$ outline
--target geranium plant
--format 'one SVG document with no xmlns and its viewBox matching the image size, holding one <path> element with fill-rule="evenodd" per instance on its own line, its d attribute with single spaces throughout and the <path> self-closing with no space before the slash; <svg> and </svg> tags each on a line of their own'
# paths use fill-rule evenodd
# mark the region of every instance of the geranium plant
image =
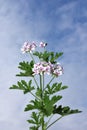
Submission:
<svg viewBox="0 0 87 130">
<path fill-rule="evenodd" d="M 15 76 L 27 77 L 29 80 L 27 83 L 26 81 L 22 79 L 22 80 L 17 82 L 17 85 L 11 85 L 13 86 L 9 88 L 11 89 L 15 89 L 22 90 L 24 93 L 25 94 L 29 93 L 33 95 L 33 98 L 28 105 L 27 104 L 24 111 L 32 111 L 30 119 L 28 120 L 29 124 L 31 124 L 29 129 L 32 130 L 46 130 L 48 129 L 55 123 L 60 119 L 65 116 L 72 114 L 78 113 L 82 112 L 77 109 L 73 110 L 68 106 L 63 106 L 59 104 L 58 105 L 58 101 L 62 99 L 62 97 L 58 92 L 67 88 L 68 88 L 67 86 L 63 85 L 62 86 L 62 82 L 53 82 L 53 80 L 63 74 L 63 68 L 59 62 L 58 63 L 58 58 L 64 54 L 61 51 L 60 53 L 56 52 L 48 52 L 46 49 L 47 43 L 41 42 L 38 46 L 37 44 L 33 42 L 34 43 L 25 42 L 21 49 L 22 53 L 26 53 L 29 54 L 32 60 L 30 61 L 26 61 L 20 62 L 18 67 L 21 71 L 20 73 Z M 58 118 L 52 122 L 51 120 L 52 118 L 55 114 L 58 114 Z M 48 74 L 50 81 L 46 80 L 47 76 Z M 43 51 L 36 51 L 38 50 L 42 49 L 41 50 Z M 35 61 L 39 60 L 38 61 L 38 62 Z M 41 49 L 36 49 L 39 48 Z M 38 81 L 37 79 L 38 77 Z"/>
</svg>

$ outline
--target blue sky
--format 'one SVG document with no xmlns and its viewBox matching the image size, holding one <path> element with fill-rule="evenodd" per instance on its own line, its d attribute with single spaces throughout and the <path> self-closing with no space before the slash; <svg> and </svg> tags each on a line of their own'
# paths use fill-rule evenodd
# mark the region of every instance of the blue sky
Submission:
<svg viewBox="0 0 87 130">
<path fill-rule="evenodd" d="M 63 57 L 59 61 L 64 67 L 64 75 L 58 79 L 63 82 L 63 84 L 70 86 L 66 91 L 62 92 L 63 98 L 61 101 L 62 104 L 71 106 L 71 108 L 77 108 L 83 111 L 81 114 L 73 115 L 66 117 L 62 119 L 58 122 L 51 128 L 49 130 L 55 129 L 68 130 L 87 130 L 87 100 L 86 102 L 87 94 L 87 56 L 86 57 L 87 51 L 87 0 L 81 1 L 83 0 L 48 0 L 44 1 L 38 0 L 0 0 L 0 45 L 1 49 L 0 54 L 1 55 L 0 62 L 1 69 L 0 72 L 1 76 L 0 81 L 0 129 L 7 130 L 28 130 L 29 125 L 26 121 L 29 113 L 24 113 L 23 111 L 25 106 L 28 102 L 28 98 L 33 98 L 29 95 L 24 96 L 22 92 L 11 90 L 8 89 L 12 84 L 16 83 L 18 79 L 15 75 L 18 71 L 17 67 L 19 62 L 25 60 L 23 59 L 28 59 L 26 55 L 21 55 L 20 49 L 23 44 L 25 40 L 38 42 L 41 41 L 47 41 L 48 45 L 47 49 L 53 51 L 63 51 L 64 53 Z"/>
</svg>

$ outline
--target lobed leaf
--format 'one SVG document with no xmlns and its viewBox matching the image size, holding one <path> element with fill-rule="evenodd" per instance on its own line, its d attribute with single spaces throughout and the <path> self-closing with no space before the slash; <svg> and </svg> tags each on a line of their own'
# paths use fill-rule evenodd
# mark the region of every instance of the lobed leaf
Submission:
<svg viewBox="0 0 87 130">
<path fill-rule="evenodd" d="M 58 62 L 56 60 L 61 56 L 64 54 L 62 52 L 58 53 L 51 52 L 45 51 L 44 52 L 44 53 L 36 51 L 37 52 L 35 52 L 32 54 L 38 57 L 38 58 L 43 60 L 44 61 L 54 63 Z"/>
<path fill-rule="evenodd" d="M 24 111 L 28 111 L 30 110 L 37 109 L 33 106 L 35 105 L 29 104 L 28 104 L 25 109 Z"/>
<path fill-rule="evenodd" d="M 58 106 L 57 108 L 56 104 L 54 107 L 53 114 L 59 114 L 63 116 L 69 115 L 72 114 L 80 113 L 82 111 L 77 110 L 79 109 L 71 110 L 69 106 L 62 107 L 62 105 Z"/>
<path fill-rule="evenodd" d="M 69 87 L 67 86 L 62 86 L 62 82 L 60 83 L 54 83 L 52 86 L 48 85 L 47 84 L 47 89 L 45 90 L 45 94 L 49 94 L 47 95 L 53 94 L 57 92 L 65 89 Z"/>
<path fill-rule="evenodd" d="M 36 113 L 37 112 L 32 112 L 31 118 L 33 118 L 27 121 L 30 123 L 34 124 L 36 125 L 29 128 L 32 130 L 38 130 L 39 126 L 40 128 L 41 122 L 40 114 Z"/>
<path fill-rule="evenodd" d="M 30 127 L 30 130 L 38 130 L 38 127 L 37 126 L 34 126 Z"/>
<path fill-rule="evenodd" d="M 35 89 L 34 86 L 31 86 L 32 82 L 32 80 L 31 80 L 27 83 L 26 81 L 22 80 L 20 81 L 19 82 L 18 80 L 17 85 L 13 85 L 13 86 L 9 88 L 11 89 L 16 89 L 23 90 L 24 94 L 25 94 Z"/>
<path fill-rule="evenodd" d="M 44 100 L 44 104 L 43 111 L 46 116 L 50 116 L 51 115 L 54 108 L 54 104 L 62 98 L 63 97 L 59 95 L 57 96 L 53 96 L 50 100 L 50 97 L 46 95 L 45 94 Z"/>
<path fill-rule="evenodd" d="M 36 100 L 31 100 L 31 103 L 33 104 L 28 104 L 25 109 L 25 111 L 29 111 L 35 109 L 41 110 L 42 106 L 42 102 L 35 99 Z"/>
<path fill-rule="evenodd" d="M 34 63 L 32 60 L 29 64 L 29 62 L 22 61 L 24 62 L 20 62 L 18 68 L 23 71 L 16 75 L 17 76 L 32 76 L 30 77 L 34 76 L 31 74 L 33 74 L 32 70 Z"/>
</svg>

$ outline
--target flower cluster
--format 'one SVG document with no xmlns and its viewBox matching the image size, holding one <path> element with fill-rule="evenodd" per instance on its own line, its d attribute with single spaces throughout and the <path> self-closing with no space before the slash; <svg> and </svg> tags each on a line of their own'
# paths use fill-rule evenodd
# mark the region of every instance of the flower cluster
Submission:
<svg viewBox="0 0 87 130">
<path fill-rule="evenodd" d="M 33 49 L 34 51 L 37 46 L 34 42 L 30 44 L 31 43 L 25 42 L 21 49 L 22 53 L 24 53 L 28 52 L 32 53 Z"/>
<path fill-rule="evenodd" d="M 56 64 L 54 64 L 52 69 L 52 73 L 57 77 L 63 74 L 63 67 L 58 63 Z"/>
<path fill-rule="evenodd" d="M 34 64 L 34 65 L 33 69 L 32 67 L 33 75 L 42 74 L 42 73 L 50 75 L 49 74 L 55 75 L 57 77 L 63 74 L 63 68 L 62 67 L 59 63 L 55 64 L 51 64 L 53 63 L 43 61 L 43 62 L 38 63 Z M 34 43 L 25 42 L 21 49 L 22 53 L 30 52 L 31 53 L 35 50 L 37 46 L 36 43 L 32 42 Z M 39 47 L 44 48 L 47 46 L 47 43 L 41 42 L 40 41 Z"/>
<path fill-rule="evenodd" d="M 33 53 L 31 52 L 35 50 L 37 46 L 36 43 L 32 42 L 34 43 L 25 42 L 21 49 L 22 53 L 24 53 L 28 52 Z M 48 43 L 40 42 L 39 47 L 44 48 L 45 48 L 45 47 L 47 44 Z"/>
<path fill-rule="evenodd" d="M 28 120 L 29 123 L 33 125 L 29 127 L 32 130 L 39 130 L 39 128 L 43 128 L 40 130 L 48 130 L 48 128 L 49 128 L 60 119 L 65 116 L 68 115 L 82 112 L 77 109 L 73 110 L 68 106 L 61 107 L 63 106 L 59 104 L 59 106 L 58 107 L 57 102 L 63 97 L 59 94 L 56 95 L 56 93 L 67 88 L 67 86 L 62 86 L 62 82 L 60 83 L 56 82 L 52 83 L 54 78 L 56 78 L 63 74 L 63 67 L 57 61 L 57 59 L 63 54 L 61 53 L 47 52 L 45 46 L 46 48 L 47 44 L 48 43 L 40 42 L 41 43 L 37 46 L 41 48 L 42 51 L 36 50 L 36 46 L 37 47 L 36 43 L 25 42 L 21 49 L 22 52 L 25 53 L 29 53 L 30 55 L 31 60 L 30 62 L 26 61 L 20 62 L 18 68 L 22 71 L 16 76 L 31 77 L 27 83 L 26 80 L 24 80 L 18 81 L 16 85 L 11 85 L 13 86 L 9 88 L 12 89 L 22 90 L 24 94 L 30 93 L 34 98 L 35 99 L 31 99 L 29 104 L 27 105 L 26 106 L 24 111 L 28 111 L 32 111 L 31 118 L 31 119 Z M 52 122 L 50 124 L 50 119 L 56 114 L 57 116 L 57 113 L 59 117 Z M 46 79 L 47 74 L 48 75 L 50 76 L 49 80 L 44 80 Z M 38 75 L 39 76 L 37 81 L 36 79 L 37 78 L 33 77 Z M 39 58 L 39 62 L 36 63 L 36 62 Z M 34 81 L 35 85 L 34 86 L 32 81 Z M 37 52 L 34 53 L 32 52 L 35 51 Z M 34 111 L 31 110 L 35 109 L 35 111 Z M 34 55 L 35 57 L 35 58 L 33 57 Z M 48 82 L 46 83 L 45 81 L 46 81 Z"/>
<path fill-rule="evenodd" d="M 53 64 L 45 62 L 42 62 L 38 63 L 34 64 L 34 65 L 33 69 L 32 67 L 33 75 L 41 74 L 44 73 L 49 75 L 50 74 L 55 75 L 57 77 L 63 74 L 63 70 L 62 66 L 58 63 L 57 64 Z"/>
</svg>

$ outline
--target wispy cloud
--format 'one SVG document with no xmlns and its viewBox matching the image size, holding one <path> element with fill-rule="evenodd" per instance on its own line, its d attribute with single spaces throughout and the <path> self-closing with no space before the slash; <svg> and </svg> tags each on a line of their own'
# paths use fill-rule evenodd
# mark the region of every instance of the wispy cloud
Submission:
<svg viewBox="0 0 87 130">
<path fill-rule="evenodd" d="M 52 2 L 47 1 L 46 3 L 38 0 L 37 3 L 31 0 L 22 1 L 24 0 L 16 1 L 18 0 L 12 1 L 8 0 L 6 1 L 0 0 L 0 42 L 1 48 L 0 53 L 1 57 L 0 62 L 1 69 L 0 71 L 1 75 L 0 86 L 0 105 L 1 103 L 0 112 L 1 117 L 0 120 L 0 129 L 4 129 L 15 130 L 15 129 L 22 130 L 28 129 L 28 125 L 26 122 L 28 115 L 27 113 L 23 113 L 23 110 L 28 101 L 28 95 L 24 96 L 21 92 L 17 91 L 12 91 L 8 89 L 12 84 L 16 82 L 16 78 L 15 75 L 18 70 L 17 69 L 18 62 L 21 60 L 27 59 L 25 55 L 20 54 L 20 48 L 22 44 L 25 40 L 30 40 L 30 41 L 34 40 L 38 41 L 43 40 L 47 41 L 49 46 L 48 49 L 56 51 L 64 51 L 64 55 L 61 61 L 64 67 L 64 75 L 58 80 L 63 80 L 63 83 L 70 86 L 66 92 L 63 92 L 65 98 L 60 102 L 65 105 L 69 105 L 69 104 L 75 108 L 75 107 L 79 108 L 84 111 L 81 115 L 69 116 L 62 120 L 56 125 L 56 129 L 67 130 L 77 129 L 81 130 L 85 130 L 87 126 L 86 119 L 87 115 L 86 107 L 87 109 L 87 104 L 85 100 L 87 96 L 86 97 L 87 88 L 86 90 L 87 65 L 86 67 L 87 61 L 86 55 L 87 51 L 87 43 L 86 45 L 87 37 L 87 11 L 86 7 L 87 3 L 79 1 L 71 1 L 67 2 L 61 1 L 57 1 L 55 0 Z M 54 126 L 51 128 L 54 129 Z"/>
</svg>

